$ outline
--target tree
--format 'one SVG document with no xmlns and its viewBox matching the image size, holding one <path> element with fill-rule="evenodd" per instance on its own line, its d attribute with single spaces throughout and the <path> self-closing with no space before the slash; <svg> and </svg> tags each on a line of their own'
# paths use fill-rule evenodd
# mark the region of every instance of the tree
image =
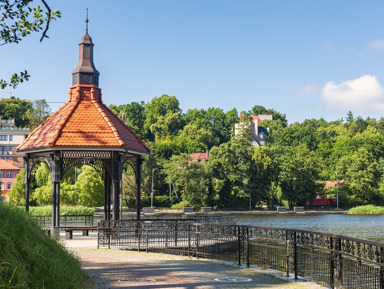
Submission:
<svg viewBox="0 0 384 289">
<path fill-rule="evenodd" d="M 145 116 L 144 129 L 147 135 L 147 139 L 154 141 L 154 135 L 152 132 L 152 130 L 156 131 L 157 126 L 153 127 L 158 121 L 162 116 L 162 122 L 165 123 L 164 117 L 168 114 L 168 117 L 173 117 L 178 114 L 181 115 L 181 110 L 179 106 L 179 102 L 175 96 L 162 95 L 161 97 L 157 97 L 153 99 L 145 106 L 144 115 Z M 169 129 L 168 132 L 173 135 L 174 135 L 180 127 L 172 127 L 172 129 Z"/>
<path fill-rule="evenodd" d="M 132 102 L 128 104 L 120 105 L 119 106 L 111 105 L 108 107 L 127 125 L 141 138 L 145 138 L 144 130 L 144 126 L 145 118 L 144 113 L 145 105 L 143 101 L 139 102 Z"/>
<path fill-rule="evenodd" d="M 86 206 L 99 206 L 103 204 L 103 199 L 104 185 L 98 172 L 93 168 L 89 166 L 82 166 L 82 170 L 77 179 L 76 187 L 79 191 L 78 198 L 78 204 Z"/>
<path fill-rule="evenodd" d="M 320 163 L 314 152 L 312 152 L 304 145 L 300 145 L 296 147 L 282 147 L 281 150 L 280 155 L 278 155 L 279 169 L 279 185 L 282 191 L 282 198 L 288 201 L 289 207 L 291 208 L 295 205 L 304 205 L 308 199 L 312 199 L 317 191 L 317 186 L 316 182 L 319 177 L 320 167 Z"/>
<path fill-rule="evenodd" d="M 251 146 L 247 140 L 243 138 L 234 138 L 228 142 L 220 145 L 221 146 L 212 148 L 208 165 L 212 184 L 211 184 L 213 192 L 216 194 L 214 198 L 217 203 L 216 204 L 221 207 L 249 207 L 249 198 L 252 194 L 253 205 L 259 198 L 255 194 L 255 188 L 257 185 L 255 178 L 254 164 L 251 155 Z"/>
<path fill-rule="evenodd" d="M 343 191 L 347 200 L 350 203 L 346 204 L 355 206 L 358 205 L 372 204 L 378 201 L 379 188 L 381 175 L 379 163 L 377 162 L 372 153 L 368 151 L 364 148 L 360 148 L 351 155 L 346 155 L 339 160 L 336 167 L 338 173 L 343 180 L 344 178 Z"/>
<path fill-rule="evenodd" d="M 48 104 L 45 99 L 39 99 L 41 100 L 36 100 L 32 102 L 32 106 L 26 113 L 26 118 L 28 119 L 29 123 L 30 129 L 33 130 L 36 128 L 41 124 L 50 116 L 51 112 L 50 106 Z"/>
<path fill-rule="evenodd" d="M 199 207 L 207 205 L 209 199 L 208 182 L 209 178 L 207 176 L 205 162 L 193 162 L 189 154 L 173 155 L 168 162 L 164 164 L 164 171 L 167 176 L 165 180 L 167 183 L 172 184 L 181 188 L 182 198 L 194 206 Z"/>
<path fill-rule="evenodd" d="M 249 113 L 254 115 L 267 114 L 272 114 L 273 120 L 281 120 L 282 123 L 285 128 L 287 125 L 286 115 L 276 111 L 273 109 L 267 109 L 264 107 L 260 105 L 255 105 L 249 112 Z"/>
<path fill-rule="evenodd" d="M 25 174 L 25 170 L 23 167 L 18 174 L 17 174 L 15 182 L 13 183 L 11 191 L 8 194 L 9 199 L 11 204 L 16 206 L 20 206 L 25 205 L 25 185 L 24 180 Z"/>
<path fill-rule="evenodd" d="M 15 121 L 15 125 L 18 127 L 28 127 L 29 125 L 29 120 L 26 116 L 28 109 L 29 111 L 32 107 L 32 103 L 28 101 L 13 97 L 12 95 L 10 98 L 5 99 L 1 99 L 0 104 L 0 116 L 4 119 L 14 119 Z"/>
<path fill-rule="evenodd" d="M 32 194 L 33 199 L 36 200 L 37 204 L 40 205 L 46 205 L 51 204 L 52 200 L 52 187 L 51 180 L 50 171 L 46 163 L 42 162 L 37 167 L 35 171 L 35 179 L 37 188 L 35 190 Z"/>
<path fill-rule="evenodd" d="M 44 29 L 40 41 L 47 37 L 47 32 L 49 28 L 50 21 L 61 17 L 61 12 L 56 10 L 52 11 L 45 0 L 40 0 L 44 4 L 44 8 L 42 8 L 38 5 L 35 7 L 31 7 L 32 0 L 0 0 L 0 11 L 4 11 L 0 17 L 0 46 L 12 43 L 19 43 L 25 37 L 29 35 L 33 32 L 38 32 Z M 14 88 L 21 83 L 28 80 L 30 76 L 27 71 L 16 73 L 12 75 L 9 81 L 0 78 L 0 86 L 2 90 L 8 86 L 10 86 Z M 45 24 L 45 29 L 43 28 Z"/>
</svg>

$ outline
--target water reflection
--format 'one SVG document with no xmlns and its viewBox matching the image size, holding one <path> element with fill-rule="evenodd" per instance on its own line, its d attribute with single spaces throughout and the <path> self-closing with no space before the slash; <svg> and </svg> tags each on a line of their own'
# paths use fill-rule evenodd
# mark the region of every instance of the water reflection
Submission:
<svg viewBox="0 0 384 289">
<path fill-rule="evenodd" d="M 249 215 L 237 216 L 237 223 L 239 224 L 257 226 L 272 227 L 298 229 L 338 234 L 348 236 L 370 240 L 384 242 L 384 215 L 367 216 L 353 215 L 327 214 L 303 215 L 293 215 L 289 214 L 285 215 L 279 214 L 281 215 Z"/>
</svg>

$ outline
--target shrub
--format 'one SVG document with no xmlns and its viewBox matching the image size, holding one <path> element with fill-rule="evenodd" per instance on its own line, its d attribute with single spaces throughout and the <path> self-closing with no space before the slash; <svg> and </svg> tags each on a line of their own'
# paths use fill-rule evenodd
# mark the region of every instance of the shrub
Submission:
<svg viewBox="0 0 384 289">
<path fill-rule="evenodd" d="M 364 206 L 360 206 L 352 208 L 349 211 L 348 209 L 348 214 L 365 215 L 365 214 L 369 215 L 384 214 L 384 207 L 380 207 L 372 205 L 366 205 Z"/>
<path fill-rule="evenodd" d="M 162 195 L 164 196 L 156 196 L 154 200 L 154 205 L 158 207 L 170 207 L 171 205 L 171 201 L 169 197 L 170 196 L 166 196 Z"/>
<path fill-rule="evenodd" d="M 187 201 L 183 200 L 185 201 L 182 201 L 179 203 L 172 205 L 172 207 L 170 208 L 175 209 L 181 209 L 185 207 L 191 207 L 191 204 Z"/>
<path fill-rule="evenodd" d="M 95 210 L 95 208 L 86 207 L 82 206 L 64 206 L 60 207 L 60 215 L 64 216 L 73 215 L 88 215 L 90 216 L 94 214 Z M 52 206 L 38 206 L 36 207 L 30 207 L 30 215 L 33 216 L 51 216 L 52 214 Z"/>
</svg>

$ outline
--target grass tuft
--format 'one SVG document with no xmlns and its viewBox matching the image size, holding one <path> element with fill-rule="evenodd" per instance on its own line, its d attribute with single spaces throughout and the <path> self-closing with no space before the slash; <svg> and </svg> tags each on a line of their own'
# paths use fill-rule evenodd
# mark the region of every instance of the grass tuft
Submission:
<svg viewBox="0 0 384 289">
<path fill-rule="evenodd" d="M 55 288 L 59 289 L 82 288 L 86 288 L 85 284 L 89 284 L 89 278 L 81 268 L 80 262 L 59 243 L 54 239 L 47 236 L 43 231 L 22 209 L 4 204 L 0 204 L 0 288 Z"/>
</svg>

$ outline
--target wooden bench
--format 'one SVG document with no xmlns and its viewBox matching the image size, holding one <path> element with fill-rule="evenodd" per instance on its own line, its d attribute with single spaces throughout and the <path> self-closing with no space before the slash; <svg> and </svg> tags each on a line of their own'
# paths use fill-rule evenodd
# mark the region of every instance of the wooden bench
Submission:
<svg viewBox="0 0 384 289">
<path fill-rule="evenodd" d="M 65 231 L 65 235 L 66 239 L 73 239 L 73 231 L 83 231 L 83 236 L 87 236 L 89 235 L 89 231 L 96 230 L 97 230 L 97 226 L 66 226 L 64 227 L 60 227 L 60 228 L 61 231 Z M 42 228 L 47 231 L 50 236 L 51 230 L 52 229 L 48 227 Z"/>
</svg>

